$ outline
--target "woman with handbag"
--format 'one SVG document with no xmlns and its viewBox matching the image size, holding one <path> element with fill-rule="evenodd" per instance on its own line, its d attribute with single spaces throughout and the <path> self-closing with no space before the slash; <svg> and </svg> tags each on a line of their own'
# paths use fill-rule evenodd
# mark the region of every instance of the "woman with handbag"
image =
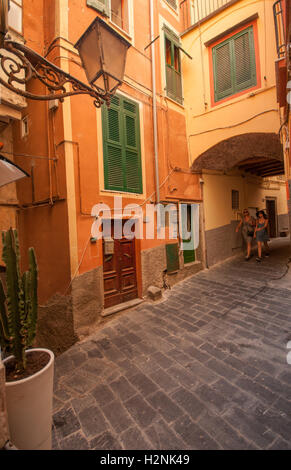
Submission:
<svg viewBox="0 0 291 470">
<path fill-rule="evenodd" d="M 240 228 L 242 227 L 242 236 L 246 245 L 247 245 L 247 254 L 245 258 L 246 262 L 247 261 L 251 258 L 251 253 L 252 243 L 254 235 L 254 232 L 256 223 L 254 218 L 250 216 L 248 209 L 243 210 L 243 217 L 238 226 L 237 225 L 236 233 L 238 233 Z"/>
</svg>

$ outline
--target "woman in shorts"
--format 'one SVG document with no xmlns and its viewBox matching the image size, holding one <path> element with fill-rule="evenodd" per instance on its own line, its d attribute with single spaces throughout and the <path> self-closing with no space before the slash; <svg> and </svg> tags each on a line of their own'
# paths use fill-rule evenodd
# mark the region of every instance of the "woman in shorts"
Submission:
<svg viewBox="0 0 291 470">
<path fill-rule="evenodd" d="M 269 239 L 268 230 L 268 224 L 269 222 L 267 217 L 264 211 L 262 210 L 257 213 L 258 220 L 257 218 L 255 233 L 254 236 L 255 240 L 256 239 L 258 246 L 258 256 L 256 259 L 257 263 L 262 261 L 262 246 L 264 243 L 265 251 L 265 256 L 268 257 L 270 252 L 268 244 Z"/>
<path fill-rule="evenodd" d="M 238 233 L 239 229 L 242 228 L 242 236 L 247 247 L 247 254 L 245 258 L 246 262 L 247 261 L 251 258 L 251 250 L 255 227 L 256 223 L 253 217 L 250 216 L 248 209 L 243 210 L 243 217 L 238 226 L 237 227 L 236 232 Z"/>
</svg>

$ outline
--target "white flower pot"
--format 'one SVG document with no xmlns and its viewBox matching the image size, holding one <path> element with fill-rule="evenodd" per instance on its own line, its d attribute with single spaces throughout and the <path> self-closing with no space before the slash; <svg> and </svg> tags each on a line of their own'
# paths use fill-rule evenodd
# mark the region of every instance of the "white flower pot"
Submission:
<svg viewBox="0 0 291 470">
<path fill-rule="evenodd" d="M 32 351 L 46 352 L 51 357 L 48 363 L 42 370 L 27 378 L 18 381 L 6 382 L 6 395 L 8 418 L 11 442 L 20 450 L 51 450 L 52 417 L 53 387 L 54 365 L 54 355 L 51 351 L 46 349 L 37 348 Z M 4 360 L 4 364 L 14 357 L 12 355 Z"/>
</svg>

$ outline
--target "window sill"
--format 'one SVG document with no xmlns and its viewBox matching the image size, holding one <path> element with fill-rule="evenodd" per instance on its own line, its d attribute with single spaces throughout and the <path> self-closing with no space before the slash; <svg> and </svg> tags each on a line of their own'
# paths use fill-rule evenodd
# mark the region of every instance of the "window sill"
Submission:
<svg viewBox="0 0 291 470">
<path fill-rule="evenodd" d="M 254 96 L 256 93 L 258 89 L 258 85 L 256 84 L 257 85 L 252 85 L 252 86 L 243 90 L 238 91 L 230 95 L 216 101 L 214 99 L 212 106 L 215 107 L 227 102 L 231 100 L 234 100 L 241 97 L 245 95 L 249 95 L 248 98 Z"/>
<path fill-rule="evenodd" d="M 142 193 L 138 193 L 126 192 L 112 190 L 102 189 L 101 188 L 100 192 L 103 193 L 110 195 L 111 194 L 114 196 L 120 195 L 121 196 L 129 197 L 133 197 L 137 199 L 139 198 L 143 198 L 146 196 Z"/>
<path fill-rule="evenodd" d="M 239 102 L 243 100 L 252 98 L 258 95 L 271 89 L 275 88 L 275 85 L 268 87 L 264 87 L 260 84 L 248 89 L 247 89 L 216 102 L 211 103 L 211 107 L 210 105 L 211 110 L 219 109 L 219 108 Z"/>
<path fill-rule="evenodd" d="M 188 267 L 190 268 L 201 264 L 201 261 L 197 260 L 194 261 L 189 263 L 184 263 L 184 265 L 182 269 L 188 268 Z"/>
<path fill-rule="evenodd" d="M 259 89 L 249 93 L 250 94 L 245 94 L 239 97 L 235 97 L 231 100 L 227 100 L 226 102 L 217 103 L 217 105 L 213 106 L 214 105 L 208 103 L 207 105 L 207 109 L 203 112 L 199 114 L 196 114 L 192 116 L 195 120 L 196 119 L 205 115 L 235 104 L 239 103 L 244 100 L 248 99 L 253 98 L 262 93 L 267 92 L 271 90 L 276 88 L 276 85 L 271 85 L 273 86 L 259 88 Z"/>
<path fill-rule="evenodd" d="M 10 26 L 9 25 L 8 32 L 11 33 L 12 39 L 15 40 L 21 41 L 24 45 L 26 41 L 24 38 L 23 33 L 24 32 L 20 32 L 14 29 Z"/>
<path fill-rule="evenodd" d="M 185 110 L 185 108 L 184 104 L 182 104 L 178 101 L 175 100 L 175 99 L 168 96 L 166 91 L 165 90 L 164 98 L 166 98 L 166 99 L 180 107 L 181 109 Z"/>
</svg>

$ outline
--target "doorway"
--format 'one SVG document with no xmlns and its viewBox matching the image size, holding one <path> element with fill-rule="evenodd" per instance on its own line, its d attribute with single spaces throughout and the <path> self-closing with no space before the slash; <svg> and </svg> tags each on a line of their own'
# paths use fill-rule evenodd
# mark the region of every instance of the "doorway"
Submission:
<svg viewBox="0 0 291 470">
<path fill-rule="evenodd" d="M 275 238 L 277 235 L 277 220 L 276 203 L 276 199 L 273 199 L 269 198 L 271 199 L 266 199 L 266 208 L 267 214 L 269 221 L 269 234 L 270 238 Z"/>
<path fill-rule="evenodd" d="M 192 215 L 191 208 L 191 204 L 187 204 L 187 212 L 186 210 L 184 214 L 182 214 L 182 223 L 188 234 L 189 235 L 185 238 L 183 237 L 182 243 L 184 262 L 185 265 L 191 263 L 195 261 L 195 254 L 193 236 Z"/>
<path fill-rule="evenodd" d="M 104 284 L 104 307 L 109 308 L 134 299 L 138 297 L 137 275 L 136 266 L 136 255 L 135 251 L 136 247 L 136 243 L 135 239 L 130 240 L 124 237 L 120 239 L 114 239 L 114 226 L 112 220 L 111 231 L 112 240 L 103 239 L 103 262 Z M 120 221 L 122 224 L 126 221 Z"/>
</svg>

